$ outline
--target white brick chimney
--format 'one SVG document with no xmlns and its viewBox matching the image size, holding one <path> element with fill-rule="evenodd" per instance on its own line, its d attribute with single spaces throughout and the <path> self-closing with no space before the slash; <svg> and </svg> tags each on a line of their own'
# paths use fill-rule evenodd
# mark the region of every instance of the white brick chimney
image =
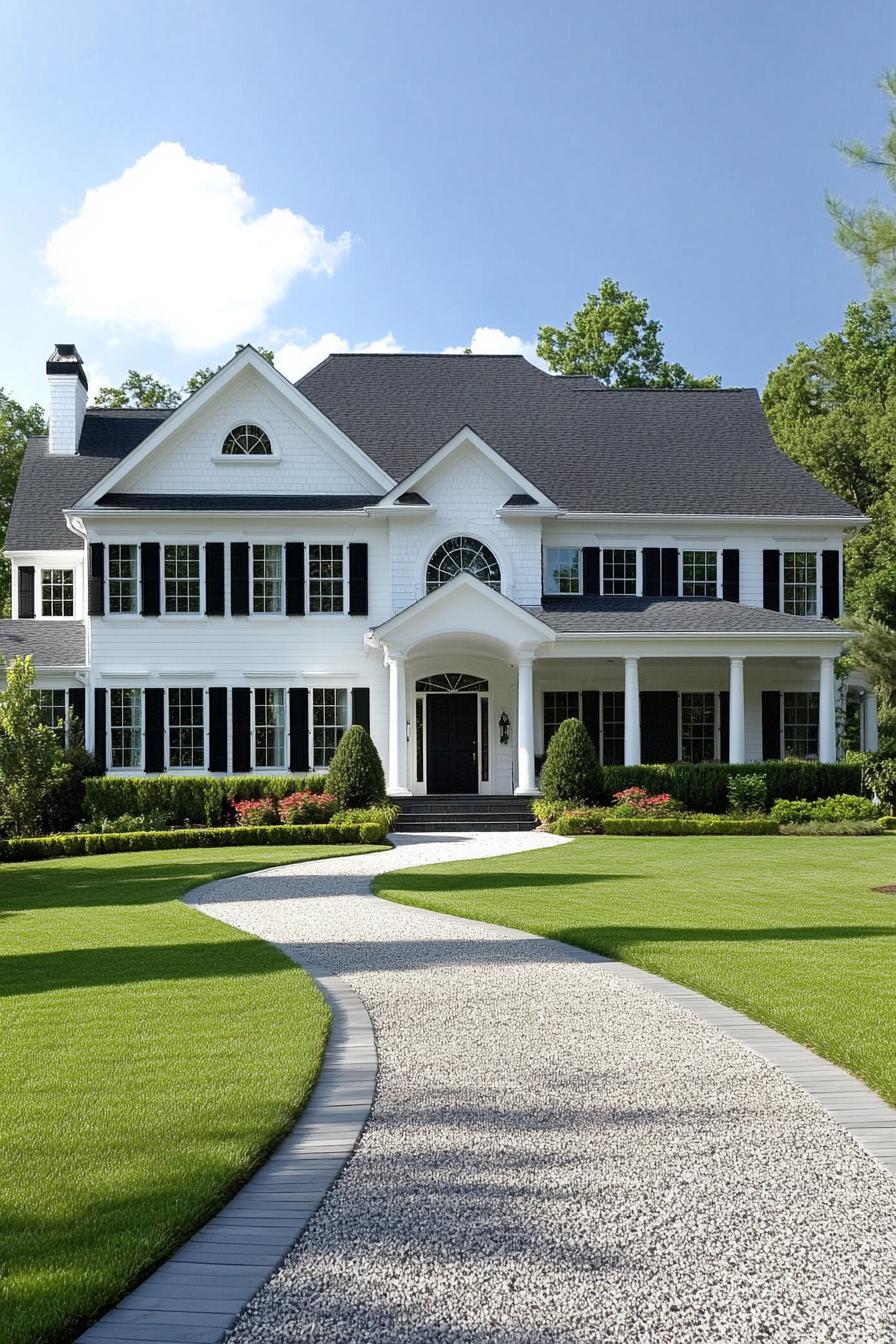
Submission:
<svg viewBox="0 0 896 1344">
<path fill-rule="evenodd" d="M 49 453 L 60 455 L 74 455 L 77 451 L 86 408 L 88 385 L 80 355 L 73 344 L 57 344 L 46 364 L 49 387 Z"/>
</svg>

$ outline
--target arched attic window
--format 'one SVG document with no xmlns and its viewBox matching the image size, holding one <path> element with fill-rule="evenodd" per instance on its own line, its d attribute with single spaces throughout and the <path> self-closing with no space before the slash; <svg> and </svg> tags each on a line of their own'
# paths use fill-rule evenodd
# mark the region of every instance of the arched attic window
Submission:
<svg viewBox="0 0 896 1344">
<path fill-rule="evenodd" d="M 231 456 L 272 456 L 272 447 L 270 439 L 266 432 L 258 425 L 247 423 L 234 427 L 227 435 L 222 446 L 222 455 Z"/>
<path fill-rule="evenodd" d="M 426 573 L 426 588 L 428 593 L 445 584 L 461 572 L 468 572 L 491 588 L 500 591 L 501 583 L 500 567 L 493 553 L 482 543 L 472 538 L 457 535 L 445 541 L 434 551 L 428 563 Z"/>
</svg>

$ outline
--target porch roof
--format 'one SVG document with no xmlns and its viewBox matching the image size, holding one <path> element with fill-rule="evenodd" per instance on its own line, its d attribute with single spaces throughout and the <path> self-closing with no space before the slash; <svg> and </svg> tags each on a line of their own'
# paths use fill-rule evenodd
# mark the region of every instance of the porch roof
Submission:
<svg viewBox="0 0 896 1344">
<path fill-rule="evenodd" d="M 7 659 L 31 654 L 37 668 L 53 668 L 82 667 L 86 665 L 86 637 L 84 621 L 68 620 L 2 619 L 0 623 L 0 657 Z"/>
<path fill-rule="evenodd" d="M 544 599 L 541 606 L 525 609 L 558 634 L 763 634 L 835 636 L 845 640 L 850 632 L 833 621 L 810 617 L 801 617 L 716 599 L 691 598 L 570 596 Z"/>
</svg>

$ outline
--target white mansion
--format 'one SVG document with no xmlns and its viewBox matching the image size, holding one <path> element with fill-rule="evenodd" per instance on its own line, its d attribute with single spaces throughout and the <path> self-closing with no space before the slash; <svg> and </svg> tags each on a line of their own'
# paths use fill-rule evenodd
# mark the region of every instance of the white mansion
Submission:
<svg viewBox="0 0 896 1344">
<path fill-rule="evenodd" d="M 109 772 L 240 772 L 325 770 L 342 733 L 352 721 L 367 725 L 386 763 L 391 793 L 535 793 L 538 761 L 557 723 L 572 715 L 583 719 L 604 762 L 747 761 L 789 755 L 835 759 L 841 693 L 833 669 L 846 635 L 840 625 L 843 537 L 865 520 L 775 448 L 755 390 L 606 390 L 587 378 L 550 377 L 517 356 L 335 355 L 293 386 L 248 346 L 175 411 L 90 410 L 83 366 L 74 345 L 58 345 L 48 362 L 50 430 L 27 448 L 6 539 L 13 570 L 13 617 L 0 623 L 0 654 L 33 653 L 48 722 L 71 709 L 83 719 L 86 741 Z M 859 684 L 863 744 L 876 746 L 875 699 Z"/>
</svg>

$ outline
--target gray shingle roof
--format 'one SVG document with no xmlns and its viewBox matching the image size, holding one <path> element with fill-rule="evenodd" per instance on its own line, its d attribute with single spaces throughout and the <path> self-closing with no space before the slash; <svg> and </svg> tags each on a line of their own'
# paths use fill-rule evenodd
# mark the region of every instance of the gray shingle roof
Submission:
<svg viewBox="0 0 896 1344">
<path fill-rule="evenodd" d="M 775 634 L 810 633 L 845 638 L 847 632 L 838 624 L 827 620 L 795 616 L 720 600 L 692 598 L 610 597 L 571 597 L 545 600 L 542 606 L 525 608 L 558 633 L 628 634 L 675 633 L 714 633 Z"/>
<path fill-rule="evenodd" d="M 82 666 L 86 665 L 86 645 L 85 626 L 82 621 L 58 620 L 53 621 L 0 619 L 0 656 L 8 660 L 16 656 L 32 655 L 36 666 L 41 667 Z"/>
</svg>

